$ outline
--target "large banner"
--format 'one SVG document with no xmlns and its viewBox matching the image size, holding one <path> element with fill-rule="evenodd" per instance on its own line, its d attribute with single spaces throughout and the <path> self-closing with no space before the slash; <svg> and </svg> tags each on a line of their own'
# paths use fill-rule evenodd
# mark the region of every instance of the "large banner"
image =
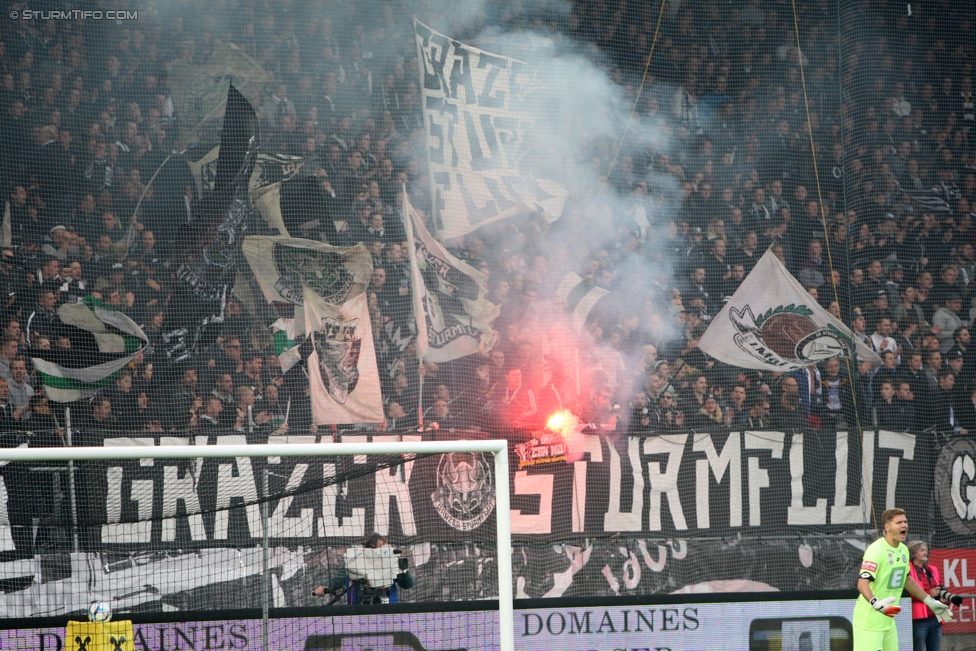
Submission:
<svg viewBox="0 0 976 651">
<path fill-rule="evenodd" d="M 918 457 L 914 434 L 866 431 L 861 442 L 845 433 L 819 434 L 821 440 L 799 433 L 772 432 L 686 433 L 612 440 L 601 436 L 583 436 L 584 450 L 577 460 L 536 463 L 521 470 L 513 459 L 511 527 L 516 540 L 537 541 L 617 535 L 663 539 L 765 534 L 779 536 L 871 529 L 882 510 L 896 505 L 907 509 L 916 534 L 924 528 L 932 476 Z M 386 471 L 365 474 L 341 491 L 334 485 L 321 487 L 323 478 L 334 477 L 345 461 L 336 458 L 276 459 L 270 494 L 284 490 L 289 478 L 310 488 L 289 500 L 285 510 L 309 509 L 299 522 L 274 511 L 270 539 L 286 545 L 315 541 L 342 543 L 357 540 L 371 530 L 388 531 L 393 538 L 407 542 L 464 532 L 482 540 L 493 538 L 494 481 L 489 455 L 424 457 L 408 462 L 401 473 Z M 258 497 L 261 458 L 203 462 L 200 470 L 185 462 L 157 460 L 150 466 L 125 461 L 92 465 L 85 476 L 101 496 L 92 500 L 84 520 L 110 523 L 101 528 L 97 543 L 108 546 L 137 543 L 182 547 L 261 543 L 261 524 L 250 517 L 232 525 L 211 513 L 238 498 L 249 504 Z M 138 438 L 105 438 L 105 446 L 158 444 L 184 440 L 145 433 Z M 246 443 L 244 434 L 212 437 L 217 444 Z M 193 485 L 192 503 L 182 504 L 187 481 Z M 163 525 L 159 519 L 170 517 L 188 526 Z M 395 500 L 398 517 L 390 518 L 390 499 Z M 336 510 L 340 491 L 345 502 Z M 376 435 L 376 440 L 389 440 L 389 435 Z M 259 512 L 256 503 L 245 510 Z"/>
<path fill-rule="evenodd" d="M 518 60 L 484 51 L 452 39 L 415 20 L 415 27 L 422 78 L 422 97 L 437 235 L 442 240 L 458 237 L 489 223 L 524 212 L 540 212 L 552 221 L 561 215 L 568 193 L 554 181 L 535 178 L 524 162 L 533 118 L 526 105 L 534 81 L 527 65 Z"/>
<path fill-rule="evenodd" d="M 861 440 L 844 434 L 763 432 L 688 433 L 614 439 L 584 435 L 582 454 L 573 461 L 542 461 L 519 470 L 516 458 L 510 460 L 511 524 L 517 552 L 513 560 L 519 597 L 540 597 L 661 594 L 684 588 L 692 592 L 851 589 L 867 542 L 876 536 L 874 519 L 894 504 L 908 510 L 911 538 L 927 539 L 933 474 L 915 435 L 888 431 L 866 432 Z M 79 498 L 80 552 L 60 555 L 33 553 L 31 521 L 18 515 L 35 498 L 23 488 L 33 485 L 24 468 L 0 467 L 0 610 L 10 617 L 57 614 L 85 608 L 94 594 L 123 594 L 134 607 L 178 594 L 182 609 L 211 608 L 214 594 L 234 594 L 227 607 L 260 606 L 259 593 L 250 582 L 261 580 L 264 531 L 260 500 L 264 470 L 268 469 L 269 510 L 266 516 L 278 607 L 315 605 L 310 591 L 321 579 L 326 551 L 357 543 L 370 531 L 384 531 L 407 552 L 419 584 L 410 600 L 483 598 L 484 587 L 464 577 L 494 571 L 495 478 L 490 454 L 438 455 L 406 459 L 401 465 L 374 471 L 363 457 L 121 461 L 80 464 L 75 475 Z M 243 443 L 267 440 L 242 434 L 199 436 L 192 440 L 147 431 L 136 438 L 104 438 L 104 446 Z M 947 565 L 942 577 L 954 593 L 970 593 L 976 562 L 962 555 Z M 343 434 L 343 442 L 390 441 L 390 434 Z M 268 442 L 316 443 L 316 436 L 272 436 Z M 971 484 L 960 481 L 956 499 L 972 504 Z"/>
</svg>

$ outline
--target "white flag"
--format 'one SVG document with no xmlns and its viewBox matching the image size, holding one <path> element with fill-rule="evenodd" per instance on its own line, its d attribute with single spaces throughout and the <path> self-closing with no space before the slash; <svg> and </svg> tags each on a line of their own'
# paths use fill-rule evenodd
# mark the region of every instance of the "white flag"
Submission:
<svg viewBox="0 0 976 651">
<path fill-rule="evenodd" d="M 439 239 L 446 240 L 461 236 L 491 222 L 529 211 L 542 213 L 550 222 L 561 216 L 569 192 L 554 181 L 535 177 L 521 162 L 531 157 L 525 152 L 534 120 L 526 105 L 536 84 L 527 65 L 515 59 L 484 51 L 452 39 L 415 20 L 415 34 L 422 73 L 421 86 L 436 229 Z"/>
<path fill-rule="evenodd" d="M 501 309 L 487 299 L 487 276 L 449 253 L 443 245 L 429 233 L 418 213 L 413 209 L 404 192 L 404 220 L 408 241 L 414 244 L 407 249 L 411 270 L 414 312 L 418 327 L 418 357 L 433 362 L 445 362 L 478 352 L 490 350 L 499 335 L 490 327 Z"/>
<path fill-rule="evenodd" d="M 245 238 L 242 249 L 256 280 L 268 302 L 284 302 L 302 305 L 303 287 L 308 287 L 324 301 L 333 305 L 341 305 L 363 292 L 369 283 L 372 272 L 372 258 L 365 246 L 337 247 L 311 240 L 270 236 L 250 236 Z"/>
<path fill-rule="evenodd" d="M 776 371 L 792 371 L 832 358 L 851 356 L 854 351 L 860 360 L 881 364 L 881 359 L 846 326 L 817 303 L 771 251 L 766 252 L 738 289 L 712 322 L 697 344 L 699 348 L 716 359 L 736 367 Z"/>
<path fill-rule="evenodd" d="M 307 360 L 314 422 L 318 425 L 383 422 L 384 418 L 380 380 L 376 360 L 366 295 L 362 293 L 340 307 L 326 303 L 313 291 L 306 287 L 304 302 L 305 317 L 314 350 Z"/>
</svg>

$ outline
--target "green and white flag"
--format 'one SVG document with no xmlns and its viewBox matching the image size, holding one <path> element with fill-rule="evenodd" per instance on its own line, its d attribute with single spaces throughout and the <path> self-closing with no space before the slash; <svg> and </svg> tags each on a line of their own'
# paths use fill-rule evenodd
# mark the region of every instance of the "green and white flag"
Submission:
<svg viewBox="0 0 976 651">
<path fill-rule="evenodd" d="M 62 324 L 60 330 L 72 340 L 71 349 L 32 350 L 32 361 L 48 397 L 55 402 L 71 402 L 89 397 L 112 382 L 114 374 L 123 368 L 138 354 L 145 351 L 149 343 L 148 338 L 140 327 L 128 317 L 92 298 L 88 302 L 62 304 L 57 311 Z"/>
<path fill-rule="evenodd" d="M 881 358 L 845 325 L 818 304 L 769 249 L 712 322 L 697 344 L 700 349 L 716 359 L 735 367 L 775 371 L 793 371 L 833 358 L 849 357 L 856 353 L 858 359 L 880 365 Z"/>
<path fill-rule="evenodd" d="M 294 340 L 299 336 L 296 332 L 296 318 L 280 318 L 270 326 L 273 335 L 273 343 L 275 352 L 280 364 L 282 374 L 286 373 L 296 364 L 301 361 L 299 347 Z M 301 322 L 304 329 L 304 317 Z"/>
<path fill-rule="evenodd" d="M 608 290 L 603 289 L 584 279 L 572 272 L 568 272 L 564 277 L 557 288 L 555 293 L 558 301 L 566 306 L 572 316 L 572 327 L 573 333 L 578 335 L 583 329 L 590 312 L 599 300 L 608 294 Z"/>
</svg>

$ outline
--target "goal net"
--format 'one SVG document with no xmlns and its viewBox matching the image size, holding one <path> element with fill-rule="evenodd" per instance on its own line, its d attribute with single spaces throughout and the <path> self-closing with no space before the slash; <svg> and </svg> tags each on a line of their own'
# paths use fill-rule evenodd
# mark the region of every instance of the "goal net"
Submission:
<svg viewBox="0 0 976 651">
<path fill-rule="evenodd" d="M 6 617 L 82 614 L 93 600 L 108 604 L 118 620 L 128 613 L 262 609 L 265 625 L 257 627 L 274 648 L 399 647 L 415 643 L 426 649 L 511 648 L 512 614 L 511 553 L 511 536 L 508 515 L 508 482 L 495 480 L 508 474 L 507 442 L 498 440 L 426 442 L 374 438 L 371 442 L 317 443 L 302 437 L 273 437 L 268 444 L 247 445 L 246 436 L 221 436 L 211 442 L 162 437 L 159 441 L 135 438 L 106 439 L 102 448 L 29 448 L 0 450 L 8 496 L 12 480 L 34 477 L 32 492 L 47 499 L 49 490 L 63 490 L 64 506 L 74 505 L 76 516 L 65 524 L 16 522 L 1 529 L 8 539 L 33 538 L 36 547 L 50 552 L 24 561 L 22 569 L 28 583 L 36 572 L 44 576 L 31 590 L 4 594 Z M 267 621 L 271 609 L 329 607 L 334 617 Z M 382 605 L 411 603 L 409 614 L 385 615 Z"/>
</svg>

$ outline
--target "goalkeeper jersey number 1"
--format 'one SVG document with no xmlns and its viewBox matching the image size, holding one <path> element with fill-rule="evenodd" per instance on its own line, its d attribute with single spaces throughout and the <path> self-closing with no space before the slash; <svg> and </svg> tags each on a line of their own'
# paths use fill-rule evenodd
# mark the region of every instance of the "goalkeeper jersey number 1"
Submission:
<svg viewBox="0 0 976 651">
<path fill-rule="evenodd" d="M 909 553 L 907 547 L 900 542 L 896 548 L 892 548 L 884 538 L 880 538 L 869 546 L 865 551 L 858 574 L 859 578 L 871 578 L 871 591 L 878 600 L 896 596 L 896 602 L 900 599 L 909 574 Z M 889 617 L 876 610 L 863 596 L 859 595 L 853 612 L 853 625 L 863 630 L 881 631 L 895 626 L 894 618 Z"/>
</svg>

